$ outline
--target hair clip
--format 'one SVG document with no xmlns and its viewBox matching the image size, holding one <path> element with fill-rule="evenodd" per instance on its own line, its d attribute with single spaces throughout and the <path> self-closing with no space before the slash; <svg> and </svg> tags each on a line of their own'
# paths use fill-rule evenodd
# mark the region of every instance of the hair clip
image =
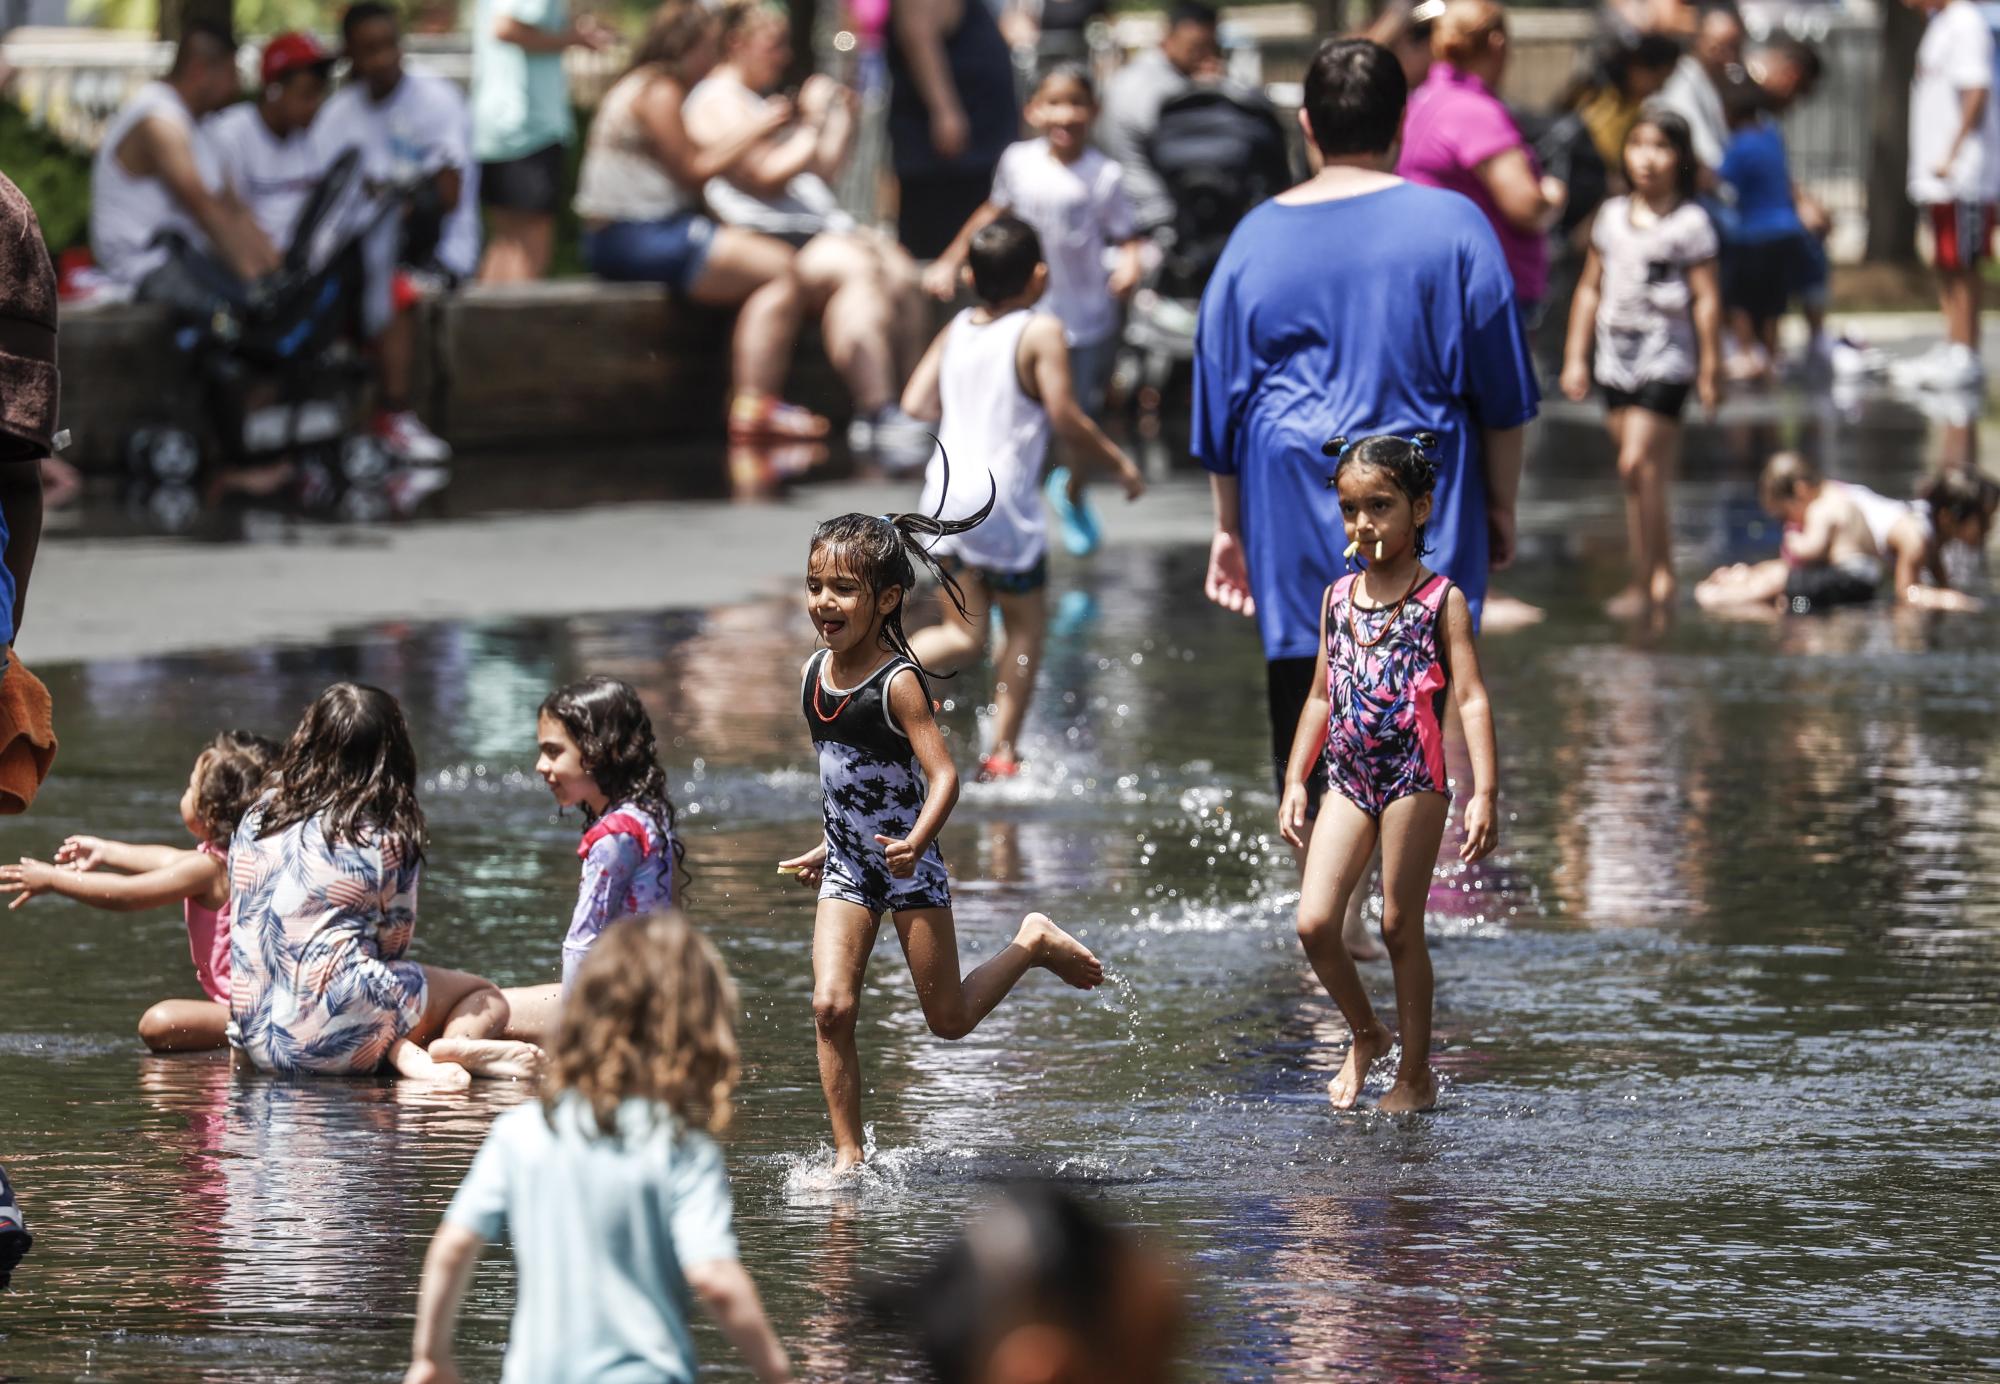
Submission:
<svg viewBox="0 0 2000 1384">
<path fill-rule="evenodd" d="M 1420 431 L 1410 435 L 1406 440 L 1419 449 L 1426 452 L 1433 450 L 1438 446 L 1438 438 L 1436 433 L 1428 431 Z"/>
</svg>

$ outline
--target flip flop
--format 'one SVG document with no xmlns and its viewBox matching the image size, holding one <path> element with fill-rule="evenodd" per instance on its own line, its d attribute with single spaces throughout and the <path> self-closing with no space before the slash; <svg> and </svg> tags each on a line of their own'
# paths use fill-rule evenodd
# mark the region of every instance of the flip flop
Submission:
<svg viewBox="0 0 2000 1384">
<path fill-rule="evenodd" d="M 1050 472 L 1044 484 L 1044 494 L 1056 516 L 1066 550 L 1074 556 L 1087 556 L 1095 551 L 1101 543 L 1101 529 L 1096 515 L 1086 499 L 1073 502 L 1069 493 L 1070 473 L 1066 467 L 1057 467 Z"/>
<path fill-rule="evenodd" d="M 728 430 L 731 441 L 814 441 L 826 438 L 830 427 L 827 419 L 804 408 L 767 395 L 740 393 L 731 401 Z"/>
</svg>

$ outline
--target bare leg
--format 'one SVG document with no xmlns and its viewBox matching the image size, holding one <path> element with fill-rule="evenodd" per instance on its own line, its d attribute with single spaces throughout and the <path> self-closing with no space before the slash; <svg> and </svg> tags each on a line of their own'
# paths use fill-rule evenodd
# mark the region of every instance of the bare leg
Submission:
<svg viewBox="0 0 2000 1384">
<path fill-rule="evenodd" d="M 1635 407 L 1621 410 L 1613 429 L 1619 443 L 1618 464 L 1625 491 L 1625 506 L 1633 569 L 1631 584 L 1606 607 L 1612 615 L 1627 619 L 1643 615 L 1654 605 L 1670 603 L 1675 593 L 1667 526 L 1664 463 L 1678 442 L 1679 424 L 1646 409 Z"/>
<path fill-rule="evenodd" d="M 156 1003 L 143 1015 L 138 1025 L 139 1036 L 150 1050 L 157 1053 L 172 1052 L 211 1051 L 227 1046 L 226 1030 L 230 1015 L 227 1006 L 208 1000 L 169 999 Z"/>
<path fill-rule="evenodd" d="M 1327 1088 L 1335 1109 L 1353 1108 L 1373 1062 L 1388 1051 L 1392 1038 L 1376 1016 L 1340 931 L 1350 896 L 1357 892 L 1377 843 L 1377 824 L 1346 797 L 1330 792 L 1323 799 L 1308 851 L 1297 920 L 1298 934 L 1315 973 L 1340 1010 L 1353 1036 L 1346 1062 Z"/>
<path fill-rule="evenodd" d="M 1395 1081 L 1377 1107 L 1387 1114 L 1431 1109 L 1436 1100 L 1435 1079 L 1429 1068 L 1434 980 L 1424 932 L 1428 896 L 1450 801 L 1442 794 L 1425 792 L 1391 802 L 1383 813 L 1384 902 L 1383 939 L 1389 951 L 1394 975 L 1402 1053 Z"/>
<path fill-rule="evenodd" d="M 1790 570 L 1782 559 L 1771 559 L 1757 564 L 1740 564 L 1718 570 L 1698 584 L 1695 593 L 1697 602 L 1703 609 L 1716 610 L 1742 605 L 1768 606 L 1784 593 Z"/>
<path fill-rule="evenodd" d="M 693 300 L 715 306 L 740 306 L 733 342 L 734 388 L 740 393 L 778 395 L 788 372 L 804 306 L 800 286 L 791 271 L 796 252 L 782 241 L 729 226 L 718 229 L 700 275 L 687 291 Z"/>
<path fill-rule="evenodd" d="M 502 991 L 509 1007 L 509 1018 L 501 1037 L 545 1046 L 553 1039 L 561 1011 L 562 993 L 559 983 L 535 986 L 510 988 Z"/>
<path fill-rule="evenodd" d="M 1034 966 L 1045 967 L 1076 989 L 1091 989 L 1102 981 L 1102 968 L 1093 953 L 1039 912 L 1026 915 L 1011 943 L 961 978 L 953 918 L 949 908 L 898 911 L 893 918 L 930 1029 L 937 1036 L 954 1041 L 968 1035 Z"/>
<path fill-rule="evenodd" d="M 1978 328 L 1981 292 L 1977 271 L 1940 274 L 1940 301 L 1948 338 L 1951 342 L 1965 346 L 1976 354 L 1980 351 Z"/>
<path fill-rule="evenodd" d="M 864 1159 L 859 1060 L 855 1036 L 860 990 L 880 922 L 862 906 L 840 900 L 821 899 L 816 910 L 813 950 L 813 1009 L 819 1070 L 833 1133 L 836 1172 L 858 1166 Z"/>
<path fill-rule="evenodd" d="M 530 1078 L 539 1072 L 543 1054 L 537 1045 L 501 1038 L 509 1019 L 508 1003 L 498 987 L 488 980 L 467 973 L 424 966 L 429 988 L 424 1018 L 408 1036 L 408 1040 L 427 1049 L 432 1062 L 459 1065 L 474 1075 L 501 1078 Z"/>
<path fill-rule="evenodd" d="M 1647 538 L 1648 563 L 1646 573 L 1648 595 L 1654 609 L 1661 611 L 1671 610 L 1677 595 L 1677 581 L 1673 567 L 1671 539 L 1670 482 L 1680 441 L 1680 424 L 1654 414 L 1647 417 L 1648 462 L 1642 474 L 1642 509 Z"/>
<path fill-rule="evenodd" d="M 1342 920 L 1342 938 L 1349 955 L 1355 961 L 1377 961 L 1385 958 L 1387 954 L 1377 936 L 1368 926 L 1365 914 L 1367 892 L 1358 885 L 1349 893 Z M 1291 847 L 1296 869 L 1303 878 L 1309 848 Z M 1376 849 L 1369 866 L 1362 876 L 1363 880 L 1380 869 L 1380 851 Z"/>
<path fill-rule="evenodd" d="M 479 273 L 479 280 L 484 283 L 505 283 L 537 280 L 545 276 L 553 254 L 554 222 L 552 217 L 541 213 L 493 208 L 489 211 L 491 233 Z"/>
<path fill-rule="evenodd" d="M 388 321 L 375 343 L 377 371 L 380 394 L 379 405 L 385 412 L 400 412 L 410 408 L 410 390 L 415 356 L 416 328 L 415 313 L 408 311 L 392 311 Z"/>
<path fill-rule="evenodd" d="M 967 609 L 962 614 L 943 590 L 939 592 L 940 620 L 938 624 L 914 631 L 910 636 L 912 650 L 924 665 L 942 674 L 955 673 L 972 664 L 986 651 L 991 597 L 983 580 L 969 569 L 958 574 Z"/>
<path fill-rule="evenodd" d="M 1047 592 L 1043 588 L 1020 594 L 999 594 L 995 597 L 1001 609 L 1005 638 L 996 667 L 995 697 L 996 709 L 992 758 L 1011 763 L 1016 760 L 1016 745 L 1033 695 L 1047 628 Z"/>
<path fill-rule="evenodd" d="M 898 380 L 893 353 L 891 305 L 878 260 L 865 243 L 852 237 L 820 235 L 798 252 L 796 271 L 810 304 L 820 304 L 822 333 L 829 360 L 845 382 L 858 413 L 871 417 L 890 401 Z"/>
</svg>

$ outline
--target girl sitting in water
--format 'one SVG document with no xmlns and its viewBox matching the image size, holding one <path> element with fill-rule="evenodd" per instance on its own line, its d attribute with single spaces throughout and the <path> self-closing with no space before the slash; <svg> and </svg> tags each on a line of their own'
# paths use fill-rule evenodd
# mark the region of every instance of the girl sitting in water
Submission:
<svg viewBox="0 0 2000 1384">
<path fill-rule="evenodd" d="M 687 1317 L 690 1292 L 713 1317 L 760 1382 L 776 1384 L 794 1377 L 738 1255 L 728 1177 L 714 1134 L 726 1127 L 739 1074 L 735 989 L 712 943 L 676 914 L 643 918 L 612 930 L 579 969 L 552 1051 L 541 1100 L 518 1107 L 497 1118 L 429 1246 L 419 1291 L 409 1384 L 441 1384 L 459 1379 L 453 1358 L 454 1325 L 482 1245 L 507 1234 L 516 1266 L 516 1303 L 501 1377 L 521 1381 L 622 1378 L 692 1382 L 699 1368 Z"/>
<path fill-rule="evenodd" d="M 499 989 L 481 977 L 408 961 L 426 827 L 416 796 L 416 758 L 402 710 L 393 697 L 378 688 L 338 682 L 313 702 L 279 756 L 267 793 L 246 813 L 231 842 L 231 1044 L 259 1069 L 277 1073 L 371 1074 L 387 1064 L 403 1075 L 463 1088 L 474 1075 L 527 1078 L 539 1070 L 540 1048 L 501 1039 L 509 1008 Z"/>
<path fill-rule="evenodd" d="M 1103 969 L 1091 952 L 1039 912 L 1026 915 L 1012 943 L 961 979 L 947 874 L 936 840 L 958 796 L 958 775 L 934 717 L 925 675 L 903 630 L 903 607 L 922 561 L 957 601 L 957 584 L 930 556 L 922 540 L 970 530 L 991 511 L 988 506 L 964 520 L 946 521 L 919 515 L 845 515 L 819 525 L 809 550 L 805 605 L 825 647 L 806 660 L 802 681 L 802 710 L 818 752 L 825 837 L 814 850 L 778 866 L 818 892 L 814 942 L 814 1009 L 821 1076 L 833 1127 L 837 1172 L 856 1166 L 863 1158 L 859 1061 L 855 1038 L 859 993 L 882 914 L 891 913 L 927 1020 L 935 1035 L 954 1040 L 966 1036 L 1035 965 L 1044 967 L 1075 988 L 1091 989 L 1102 981 Z"/>
<path fill-rule="evenodd" d="M 179 805 L 182 822 L 198 844 L 194 849 L 133 844 L 82 835 L 68 837 L 56 851 L 53 863 L 24 858 L 19 865 L 0 867 L 0 886 L 18 890 L 13 909 L 42 893 L 51 893 L 106 910 L 139 911 L 181 903 L 196 977 L 206 999 L 163 999 L 147 1010 L 137 1026 L 142 1040 L 155 1052 L 212 1050 L 224 1046 L 229 1013 L 230 969 L 228 845 L 235 828 L 258 795 L 279 747 L 273 741 L 246 731 L 222 731 L 197 757 Z"/>
<path fill-rule="evenodd" d="M 1392 1035 L 1379 1021 L 1341 936 L 1350 895 L 1362 882 L 1379 841 L 1384 891 L 1382 934 L 1393 968 L 1402 1053 L 1394 1083 L 1378 1105 L 1385 1113 L 1427 1110 L 1436 1103 L 1436 1082 L 1429 1066 L 1433 980 L 1424 934 L 1425 907 L 1451 800 L 1441 732 L 1447 692 L 1454 696 L 1470 753 L 1475 785 L 1464 814 L 1463 862 L 1476 862 L 1494 849 L 1497 751 L 1467 600 L 1455 584 L 1421 564 L 1435 478 L 1432 435 L 1329 441 L 1351 562 L 1357 549 L 1367 557 L 1366 568 L 1327 587 L 1321 602 L 1321 635 L 1312 691 L 1301 714 L 1287 766 L 1279 824 L 1285 840 L 1307 850 L 1297 928 L 1309 960 L 1354 1035 L 1346 1061 L 1327 1089 L 1335 1108 L 1354 1106 L 1374 1061 L 1388 1053 Z M 1307 844 L 1308 774 L 1326 771 L 1331 782 Z"/>
<path fill-rule="evenodd" d="M 562 985 L 509 989 L 510 1037 L 546 1036 L 584 958 L 611 922 L 672 907 L 684 850 L 675 833 L 676 813 L 659 760 L 654 728 L 635 688 L 609 677 L 591 677 L 556 690 L 538 709 L 536 772 L 549 787 L 559 809 L 581 808 L 585 826 L 577 854 L 583 862 L 578 896 L 562 951 Z"/>
</svg>

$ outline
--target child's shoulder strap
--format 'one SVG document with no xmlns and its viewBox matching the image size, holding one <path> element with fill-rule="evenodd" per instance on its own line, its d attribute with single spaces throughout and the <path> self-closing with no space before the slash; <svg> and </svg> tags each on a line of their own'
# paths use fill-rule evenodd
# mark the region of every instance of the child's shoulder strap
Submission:
<svg viewBox="0 0 2000 1384">
<path fill-rule="evenodd" d="M 1434 613 L 1441 612 L 1453 583 L 1449 577 L 1442 573 L 1434 572 L 1423 585 L 1416 595 L 1418 602 Z"/>
<path fill-rule="evenodd" d="M 651 854 L 653 847 L 652 834 L 643 818 L 628 806 L 622 805 L 606 813 L 585 832 L 578 847 L 578 858 L 587 858 L 592 848 L 600 841 L 612 836 L 629 836 L 638 842 L 642 858 Z"/>
</svg>

